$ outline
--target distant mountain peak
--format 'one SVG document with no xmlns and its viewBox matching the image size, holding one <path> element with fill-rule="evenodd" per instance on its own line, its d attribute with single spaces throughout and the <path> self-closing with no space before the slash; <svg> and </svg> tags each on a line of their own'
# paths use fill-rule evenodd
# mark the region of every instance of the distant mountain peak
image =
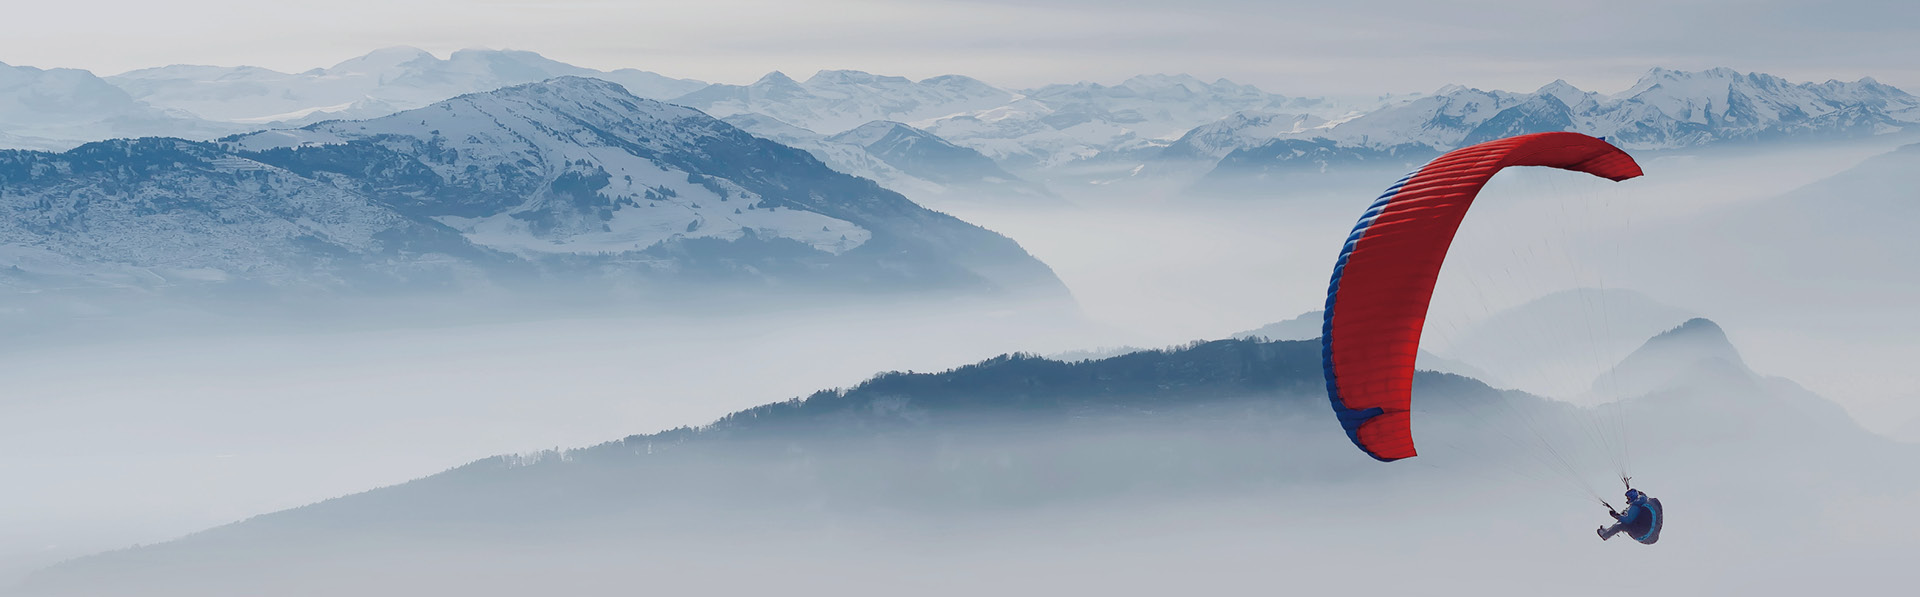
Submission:
<svg viewBox="0 0 1920 597">
<path fill-rule="evenodd" d="M 1317 339 L 1321 337 L 1323 330 L 1324 311 L 1314 310 L 1285 320 L 1268 324 L 1255 329 L 1239 332 L 1232 335 L 1233 339 L 1263 338 L 1269 341 L 1296 341 Z"/>
<path fill-rule="evenodd" d="M 1583 104 L 1593 95 L 1569 83 L 1563 79 L 1556 79 L 1555 81 L 1543 86 L 1534 92 L 1536 96 L 1553 97 L 1569 108 L 1579 107 Z"/>
<path fill-rule="evenodd" d="M 1135 82 L 1162 84 L 1183 84 L 1187 83 L 1204 84 L 1201 80 L 1191 75 L 1183 73 L 1175 74 L 1156 73 L 1137 75 L 1129 78 L 1123 84 Z"/>
<path fill-rule="evenodd" d="M 418 48 L 407 46 L 395 46 L 375 50 L 367 54 L 340 62 L 326 70 L 333 72 L 365 73 L 395 68 L 415 61 L 426 60 L 439 60 L 433 54 Z"/>
<path fill-rule="evenodd" d="M 1697 71 L 1688 71 L 1655 66 L 1651 68 L 1641 77 L 1640 81 L 1650 81 L 1695 78 L 1736 78 L 1745 76 L 1744 74 L 1727 67 L 1715 67 Z"/>
<path fill-rule="evenodd" d="M 1563 79 L 1557 79 L 1552 82 L 1542 86 L 1535 91 L 1536 94 L 1550 94 L 1554 95 L 1569 94 L 1582 94 L 1587 93 Z"/>
<path fill-rule="evenodd" d="M 747 86 L 715 85 L 677 98 L 673 101 L 719 117 L 751 112 L 769 115 L 789 124 L 825 134 L 838 133 L 874 120 L 917 121 L 986 109 L 1015 99 L 1015 94 L 960 76 L 935 77 L 916 82 L 904 77 L 875 74 L 851 70 L 821 70 L 801 84 L 776 71 Z"/>
<path fill-rule="evenodd" d="M 883 136 L 894 132 L 903 130 L 922 135 L 928 135 L 924 132 L 900 122 L 887 120 L 875 120 L 832 136 L 833 140 L 861 145 L 869 145 Z"/>
<path fill-rule="evenodd" d="M 430 57 L 434 56 L 429 52 L 413 46 L 400 45 L 376 49 L 360 57 L 361 59 L 384 58 L 407 58 Z"/>
<path fill-rule="evenodd" d="M 457 56 L 503 56 L 532 57 L 545 60 L 546 58 L 536 52 L 526 50 L 504 49 L 498 49 L 482 47 L 472 47 L 453 51 L 449 58 Z"/>
<path fill-rule="evenodd" d="M 1612 369 L 1595 381 L 1594 387 L 1622 398 L 1636 396 L 1663 389 L 1682 380 L 1683 374 L 1716 370 L 1746 376 L 1753 375 L 1722 328 L 1709 319 L 1696 317 L 1651 338 Z"/>
<path fill-rule="evenodd" d="M 529 90 L 554 89 L 583 90 L 590 90 L 594 92 L 618 94 L 624 96 L 629 95 L 627 91 L 616 83 L 595 78 L 569 75 L 552 78 L 544 81 L 527 83 L 508 87 L 502 89 Z"/>
<path fill-rule="evenodd" d="M 871 84 L 876 83 L 899 84 L 908 84 L 913 82 L 908 78 L 897 76 L 879 75 L 857 70 L 820 70 L 806 81 L 807 85 L 832 84 Z"/>
<path fill-rule="evenodd" d="M 1650 342 L 1674 341 L 1679 338 L 1704 338 L 1731 347 L 1723 329 L 1715 323 L 1707 318 L 1695 317 L 1684 322 L 1680 325 L 1653 338 Z"/>
</svg>

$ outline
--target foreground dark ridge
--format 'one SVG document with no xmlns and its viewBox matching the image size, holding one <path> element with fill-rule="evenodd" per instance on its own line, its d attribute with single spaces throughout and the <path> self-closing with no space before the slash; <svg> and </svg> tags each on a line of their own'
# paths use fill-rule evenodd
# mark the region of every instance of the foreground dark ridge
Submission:
<svg viewBox="0 0 1920 597">
<path fill-rule="evenodd" d="M 1415 435 L 1429 451 L 1413 466 L 1379 465 L 1352 448 L 1327 412 L 1316 341 L 1219 340 L 1071 363 L 1016 353 L 937 373 L 884 373 L 856 386 L 742 410 L 705 425 L 632 436 L 582 449 L 488 458 L 421 479 L 253 518 L 165 543 L 82 558 L 39 572 L 25 586 L 34 595 L 163 594 L 218 595 L 378 593 L 393 578 L 430 583 L 489 561 L 516 561 L 531 549 L 556 562 L 684 556 L 682 545 L 735 550 L 741 537 L 832 535 L 836 529 L 987 523 L 1023 516 L 1112 505 L 1248 499 L 1273 504 L 1409 492 L 1463 499 L 1492 472 L 1537 464 L 1500 433 L 1577 439 L 1585 428 L 1574 407 L 1516 392 L 1500 392 L 1469 378 L 1423 371 L 1414 378 L 1421 411 Z M 1636 422 L 1634 440 L 1651 458 L 1635 470 L 1666 489 L 1689 488 L 1731 505 L 1759 478 L 1825 492 L 1904 485 L 1887 470 L 1913 470 L 1916 455 L 1861 431 L 1831 404 L 1782 380 L 1758 377 L 1734 361 L 1719 329 L 1700 319 L 1648 342 L 1676 368 L 1622 368 L 1654 389 L 1621 405 Z M 339 577 L 337 566 L 376 571 L 363 578 Z M 1689 475 L 1704 466 L 1725 473 L 1715 481 Z M 563 578 L 572 563 L 528 578 Z M 464 554 L 423 563 L 421 554 Z"/>
</svg>

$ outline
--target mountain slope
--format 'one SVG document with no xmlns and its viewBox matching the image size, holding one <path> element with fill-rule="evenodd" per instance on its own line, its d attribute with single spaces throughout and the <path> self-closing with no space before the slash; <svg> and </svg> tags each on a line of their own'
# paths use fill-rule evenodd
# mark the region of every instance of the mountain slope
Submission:
<svg viewBox="0 0 1920 597">
<path fill-rule="evenodd" d="M 803 151 L 766 141 L 691 109 L 635 98 L 595 79 L 563 78 L 459 98 L 428 108 L 369 121 L 322 123 L 298 130 L 266 132 L 227 140 L 237 151 L 294 169 L 348 174 L 391 161 L 387 151 L 412 158 L 405 166 L 359 180 L 361 190 L 411 214 L 433 218 L 463 231 L 474 242 L 527 256 L 632 251 L 678 256 L 715 239 L 757 258 L 792 259 L 863 280 L 916 284 L 982 284 L 1002 290 L 1060 287 L 1049 271 L 1006 238 L 917 205 L 868 181 L 833 172 Z M 340 151 L 354 155 L 342 164 Z"/>
<path fill-rule="evenodd" d="M 440 258 L 455 258 L 471 267 L 498 259 L 472 247 L 444 227 L 412 219 L 339 188 L 227 153 L 210 144 L 163 138 L 95 142 L 62 154 L 0 151 L 0 238 L 5 240 L 0 256 L 8 269 L 0 284 L 26 290 L 68 286 L 189 286 L 245 279 L 288 285 L 380 284 L 408 269 L 412 277 L 456 275 L 463 267 L 428 265 Z"/>
</svg>

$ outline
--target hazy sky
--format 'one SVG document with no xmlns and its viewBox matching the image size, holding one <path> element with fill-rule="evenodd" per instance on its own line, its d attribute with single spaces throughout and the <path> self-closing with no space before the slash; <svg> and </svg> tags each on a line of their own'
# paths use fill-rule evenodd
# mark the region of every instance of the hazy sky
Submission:
<svg viewBox="0 0 1920 597">
<path fill-rule="evenodd" d="M 468 46 L 532 50 L 566 62 L 603 69 L 631 67 L 711 81 L 743 83 L 776 69 L 803 77 L 821 68 L 847 68 L 917 77 L 960 72 L 1008 87 L 1083 80 L 1113 82 L 1142 72 L 1184 72 L 1209 79 L 1222 76 L 1288 94 L 1428 91 L 1448 83 L 1523 91 L 1561 77 L 1590 90 L 1618 92 L 1651 66 L 1693 69 L 1721 66 L 1774 73 L 1798 81 L 1869 77 L 1920 90 L 1920 3 L 1909 0 L 1578 1 L 1404 0 L 1299 3 L 1258 0 L 803 0 L 706 0 L 695 2 L 610 0 L 342 0 L 304 4 L 255 0 L 69 0 L 61 2 L 9 2 L 0 21 L 0 63 L 85 68 L 103 75 L 170 63 L 247 64 L 291 71 L 326 66 L 382 46 L 411 45 L 442 54 Z"/>
</svg>

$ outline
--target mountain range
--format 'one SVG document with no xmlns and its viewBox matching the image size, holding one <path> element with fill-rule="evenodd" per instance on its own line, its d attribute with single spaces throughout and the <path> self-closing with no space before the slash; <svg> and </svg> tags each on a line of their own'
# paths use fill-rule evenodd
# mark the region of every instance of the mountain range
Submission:
<svg viewBox="0 0 1920 597">
<path fill-rule="evenodd" d="M 747 86 L 717 84 L 670 100 L 721 117 L 756 112 L 820 134 L 833 135 L 875 120 L 912 121 L 935 118 L 999 106 L 1015 98 L 1016 94 L 968 77 L 951 75 L 915 81 L 902 77 L 878 75 L 852 70 L 822 70 L 801 83 L 776 70 Z"/>
<path fill-rule="evenodd" d="M 385 48 L 327 67 L 292 74 L 251 66 L 175 65 L 143 69 L 106 77 L 75 69 L 41 69 L 0 64 L 0 148 L 66 150 L 82 143 L 123 137 L 166 136 L 200 140 L 276 126 L 294 126 L 330 119 L 379 117 L 467 94 L 566 76 L 594 77 L 620 84 L 636 96 L 657 99 L 679 96 L 706 86 L 703 82 L 673 78 L 634 69 L 599 71 L 550 60 L 532 52 L 504 50 L 460 50 L 443 59 L 413 47 Z"/>
<path fill-rule="evenodd" d="M 575 281 L 657 290 L 689 284 L 744 284 L 812 288 L 1064 293 L 1050 271 L 1007 238 L 924 208 L 869 181 L 833 171 L 803 151 L 757 138 L 698 111 L 635 97 L 618 85 L 597 79 L 565 77 L 457 98 L 367 121 L 334 121 L 228 137 L 213 143 L 154 137 L 91 143 L 64 153 L 0 151 L 0 246 L 5 246 L 5 284 L 30 288 L 113 287 L 190 289 L 228 287 L 376 289 L 390 287 L 466 288 L 512 286 L 516 280 Z"/>
<path fill-rule="evenodd" d="M 1395 101 L 1397 95 L 1346 101 L 1318 98 L 1289 98 L 1223 79 L 1208 83 L 1187 75 L 1142 75 L 1112 86 L 1086 82 L 1054 85 L 1023 91 L 1019 99 L 1003 106 L 931 120 L 921 125 L 935 134 L 977 149 L 1019 172 L 1033 170 L 1072 170 L 1114 161 L 1128 166 L 1157 152 L 1193 128 L 1242 112 L 1291 112 L 1323 119 L 1351 116 Z"/>
<path fill-rule="evenodd" d="M 1326 118 L 1348 117 L 1395 100 L 1395 95 L 1346 102 L 1322 98 L 1289 98 L 1223 79 L 1208 83 L 1186 75 L 1142 75 L 1111 86 L 1087 82 L 1018 90 L 997 88 L 972 78 L 950 75 L 919 80 L 853 71 L 823 71 L 801 82 L 776 71 L 747 86 L 718 85 L 670 100 L 728 118 L 766 117 L 816 135 L 834 135 L 876 121 L 900 122 L 986 156 L 1010 172 L 1031 179 L 1055 178 L 1062 169 L 1132 167 L 1128 160 L 1157 151 L 1192 128 L 1242 111 L 1293 110 L 1323 123 Z"/>
<path fill-rule="evenodd" d="M 958 74 L 916 80 L 849 70 L 825 70 L 799 81 L 775 71 L 747 85 L 710 84 L 632 69 L 603 71 L 573 66 L 524 51 L 462 50 L 442 59 L 413 48 L 387 48 L 325 68 L 290 74 L 261 68 L 173 65 L 99 78 L 82 70 L 0 66 L 0 145 L 58 151 L 89 141 L 153 135 L 203 139 L 270 126 L 294 126 L 335 118 L 374 118 L 465 94 L 564 76 L 593 77 L 618 83 L 637 96 L 694 108 L 794 142 L 810 143 L 878 122 L 894 123 L 986 157 L 1011 176 L 964 175 L 985 194 L 1040 189 L 1143 180 L 1199 181 L 1219 190 L 1270 179 L 1374 165 L 1400 168 L 1477 141 L 1532 132 L 1571 130 L 1606 137 L 1631 150 L 1675 150 L 1715 145 L 1855 137 L 1911 132 L 1920 119 L 1920 98 L 1868 78 L 1850 82 L 1792 83 L 1775 76 L 1719 68 L 1693 72 L 1654 68 L 1627 90 L 1607 96 L 1557 80 L 1529 93 L 1450 86 L 1429 94 L 1395 94 L 1350 98 L 1292 97 L 1221 79 L 1209 82 L 1185 75 L 1141 75 L 1114 85 L 1085 82 L 1009 90 Z M 920 196 L 949 187 L 937 179 L 979 169 L 972 166 L 930 177 L 878 166 L 889 158 L 808 147 L 831 166 Z M 1034 181 L 1002 185 L 989 179 Z"/>
<path fill-rule="evenodd" d="M 1740 73 L 1724 67 L 1691 73 L 1655 67 L 1629 89 L 1611 96 L 1579 89 L 1561 80 L 1529 93 L 1483 90 L 1456 86 L 1346 120 L 1305 130 L 1276 132 L 1270 124 L 1253 118 L 1227 122 L 1209 133 L 1214 147 L 1234 147 L 1208 176 L 1213 184 L 1326 171 L 1330 167 L 1387 161 L 1408 168 L 1450 149 L 1495 139 L 1536 132 L 1573 131 L 1604 137 L 1625 149 L 1645 151 L 1672 150 L 1726 144 L 1867 137 L 1920 130 L 1920 98 L 1867 77 L 1853 82 L 1794 83 L 1763 73 Z"/>
<path fill-rule="evenodd" d="M 261 68 L 178 65 L 136 70 L 103 79 L 126 92 L 135 100 L 215 121 L 293 126 L 327 119 L 379 117 L 463 95 L 566 76 L 590 77 L 615 82 L 637 97 L 662 100 L 706 87 L 704 82 L 673 78 L 634 69 L 600 71 L 558 62 L 528 51 L 470 49 L 457 51 L 442 59 L 414 47 L 386 48 L 330 66 L 293 74 Z"/>
</svg>

